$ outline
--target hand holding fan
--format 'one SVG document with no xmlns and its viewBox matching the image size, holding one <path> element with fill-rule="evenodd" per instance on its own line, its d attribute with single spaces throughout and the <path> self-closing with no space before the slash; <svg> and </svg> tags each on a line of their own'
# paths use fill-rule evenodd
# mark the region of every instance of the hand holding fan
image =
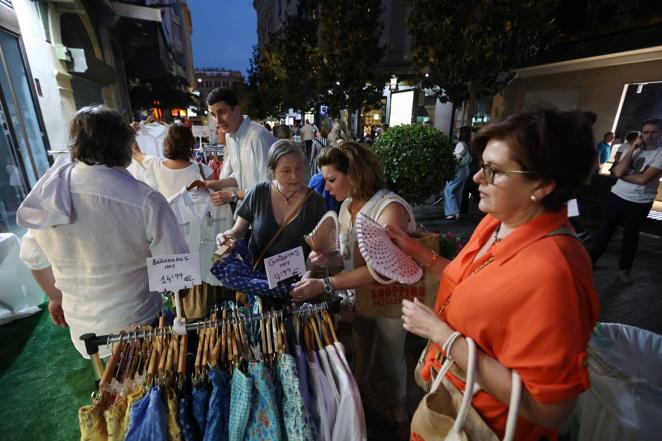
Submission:
<svg viewBox="0 0 662 441">
<path fill-rule="evenodd" d="M 383 226 L 364 214 L 359 212 L 355 225 L 360 252 L 367 264 L 378 273 L 402 284 L 413 284 L 420 280 L 423 274 L 421 267 L 391 241 Z M 377 280 L 381 283 L 389 283 L 383 281 Z"/>
</svg>

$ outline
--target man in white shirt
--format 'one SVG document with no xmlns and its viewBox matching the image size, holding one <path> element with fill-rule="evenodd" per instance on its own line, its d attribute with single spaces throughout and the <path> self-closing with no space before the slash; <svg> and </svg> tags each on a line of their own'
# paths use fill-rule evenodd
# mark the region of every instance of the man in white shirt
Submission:
<svg viewBox="0 0 662 441">
<path fill-rule="evenodd" d="M 233 92 L 226 89 L 218 88 L 211 91 L 207 97 L 208 111 L 216 123 L 226 133 L 225 158 L 219 181 L 207 181 L 207 188 L 217 191 L 212 196 L 212 202 L 216 205 L 237 201 L 244 198 L 246 191 L 259 183 L 269 179 L 269 170 L 267 164 L 268 150 L 276 140 L 272 134 L 263 126 L 250 120 L 247 116 L 243 116 L 237 98 Z M 233 191 L 227 189 L 233 187 L 238 189 Z"/>
<path fill-rule="evenodd" d="M 310 162 L 311 155 L 311 151 L 314 137 L 316 129 L 306 118 L 304 126 L 301 129 L 301 138 L 305 146 L 306 158 Z"/>
<path fill-rule="evenodd" d="M 149 291 L 146 261 L 147 257 L 185 253 L 189 251 L 174 214 L 162 194 L 135 179 L 125 170 L 131 161 L 131 149 L 135 134 L 119 112 L 103 106 L 81 108 L 75 116 L 71 128 L 71 162 L 58 160 L 37 183 L 17 211 L 17 223 L 29 229 L 21 243 L 21 258 L 32 271 L 34 277 L 48 295 L 50 316 L 56 325 L 70 328 L 71 338 L 78 351 L 87 358 L 85 346 L 79 337 L 86 333 L 104 334 L 117 332 L 132 325 L 151 324 L 157 317 L 162 305 L 161 295 Z M 101 357 L 109 355 L 108 346 L 100 348 Z"/>
<path fill-rule="evenodd" d="M 639 233 L 650 211 L 656 196 L 659 183 L 662 173 L 662 147 L 657 145 L 662 131 L 662 119 L 651 119 L 642 123 L 640 143 L 634 140 L 627 148 L 620 160 L 613 168 L 613 175 L 619 178 L 612 188 L 607 201 L 601 227 L 595 242 L 589 251 L 594 263 L 598 260 L 606 248 L 617 226 L 622 223 L 623 227 L 622 245 L 619 260 L 619 270 L 618 277 L 620 281 L 626 284 L 632 284 L 630 272 L 635 254 L 638 247 Z"/>
</svg>

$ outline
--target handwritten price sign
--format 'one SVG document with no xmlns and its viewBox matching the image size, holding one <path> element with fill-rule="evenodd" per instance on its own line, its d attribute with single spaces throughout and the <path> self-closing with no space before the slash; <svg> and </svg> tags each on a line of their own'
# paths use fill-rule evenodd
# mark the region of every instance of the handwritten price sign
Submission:
<svg viewBox="0 0 662 441">
<path fill-rule="evenodd" d="M 199 257 L 197 253 L 187 253 L 174 255 L 150 257 L 146 259 L 149 278 L 149 287 L 150 291 L 161 292 L 166 291 L 175 291 L 201 284 L 201 279 L 199 261 Z"/>
<path fill-rule="evenodd" d="M 264 262 L 268 280 L 269 288 L 274 288 L 282 281 L 297 276 L 303 276 L 306 271 L 303 250 L 301 246 L 264 259 Z"/>
</svg>

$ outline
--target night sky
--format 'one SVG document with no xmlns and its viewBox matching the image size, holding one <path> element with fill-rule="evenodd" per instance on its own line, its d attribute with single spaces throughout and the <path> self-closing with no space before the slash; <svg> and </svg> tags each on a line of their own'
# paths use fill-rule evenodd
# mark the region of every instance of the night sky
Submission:
<svg viewBox="0 0 662 441">
<path fill-rule="evenodd" d="M 193 32 L 192 39 L 194 66 L 198 68 L 206 67 L 225 68 L 241 71 L 245 76 L 249 65 L 249 60 L 252 54 L 252 46 L 257 43 L 256 12 L 252 4 L 252 0 L 188 0 L 188 5 L 191 11 Z"/>
</svg>

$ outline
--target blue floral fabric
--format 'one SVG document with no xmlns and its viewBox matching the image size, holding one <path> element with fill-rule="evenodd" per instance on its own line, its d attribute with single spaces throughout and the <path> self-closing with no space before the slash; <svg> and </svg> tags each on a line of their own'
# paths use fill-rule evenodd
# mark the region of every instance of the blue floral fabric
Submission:
<svg viewBox="0 0 662 441">
<path fill-rule="evenodd" d="M 203 441 L 227 441 L 229 437 L 228 429 L 230 398 L 230 392 L 228 386 L 228 377 L 225 371 L 212 370 L 208 373 L 212 388 L 210 396 L 207 417 L 207 423 L 203 439 Z"/>
<path fill-rule="evenodd" d="M 275 396 L 275 388 L 273 380 L 266 366 L 260 362 L 251 362 L 248 367 L 248 371 L 253 380 L 253 393 L 252 393 L 250 414 L 245 436 L 245 440 L 250 441 L 280 441 L 282 437 L 280 418 L 279 405 Z"/>
<path fill-rule="evenodd" d="M 167 422 L 165 404 L 162 396 L 162 392 L 159 386 L 155 386 L 141 399 L 135 402 L 131 409 L 131 415 L 129 427 L 125 437 L 125 441 L 167 441 Z"/>
<path fill-rule="evenodd" d="M 191 395 L 187 394 L 182 391 L 179 398 L 178 415 L 178 420 L 184 441 L 200 441 L 201 439 L 197 423 L 193 416 L 192 410 Z"/>
<path fill-rule="evenodd" d="M 305 404 L 300 386 L 295 359 L 290 354 L 283 353 L 278 358 L 276 370 L 283 394 L 282 401 L 283 417 L 286 435 L 289 441 L 313 441 L 317 438 L 315 438 L 310 416 Z"/>
<path fill-rule="evenodd" d="M 231 383 L 230 410 L 228 426 L 229 428 L 229 441 L 243 441 L 246 428 L 250 414 L 251 406 L 251 401 L 253 385 L 253 378 L 246 376 L 240 369 L 235 368 L 232 376 Z"/>
<path fill-rule="evenodd" d="M 206 383 L 203 383 L 193 386 L 192 395 L 192 411 L 195 423 L 198 431 L 201 435 L 205 433 L 209 400 L 209 391 Z"/>
<path fill-rule="evenodd" d="M 248 249 L 245 244 L 238 242 L 233 249 L 230 255 L 221 260 L 214 263 L 210 271 L 222 283 L 225 288 L 242 292 L 251 295 L 276 298 L 281 299 L 289 299 L 289 293 L 291 290 L 291 285 L 281 286 L 271 289 L 269 288 L 266 274 L 259 271 L 254 270 Z"/>
</svg>

